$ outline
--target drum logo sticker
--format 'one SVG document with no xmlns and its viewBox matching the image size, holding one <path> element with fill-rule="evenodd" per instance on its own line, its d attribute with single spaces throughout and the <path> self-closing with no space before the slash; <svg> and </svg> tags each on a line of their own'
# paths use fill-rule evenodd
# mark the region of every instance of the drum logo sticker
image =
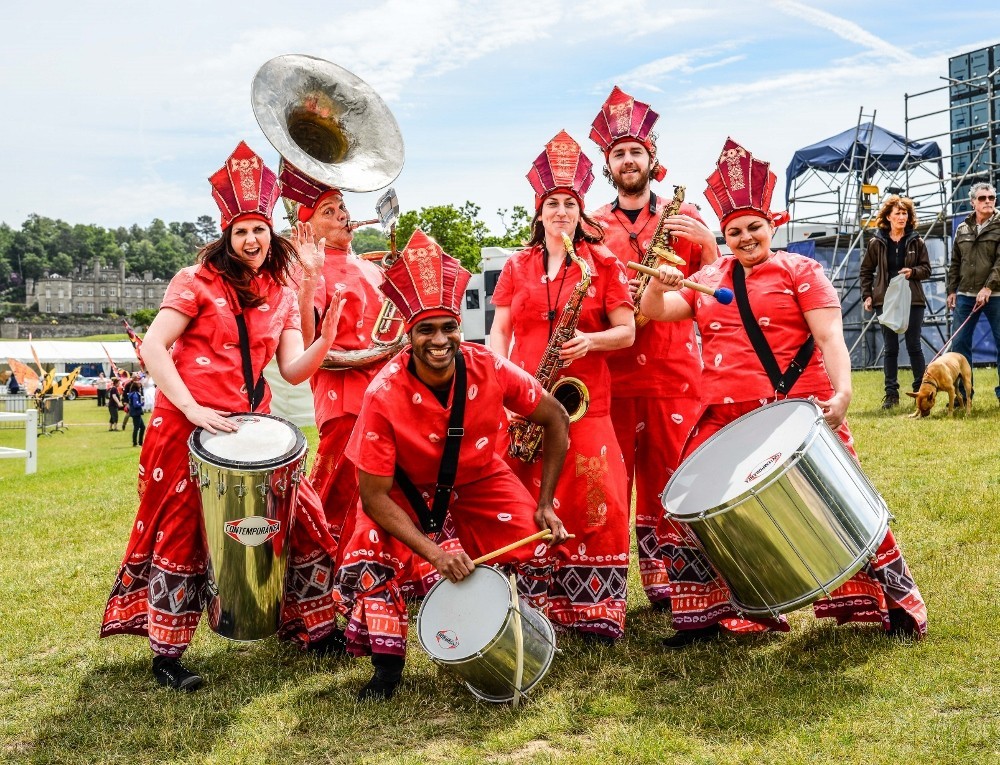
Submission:
<svg viewBox="0 0 1000 765">
<path fill-rule="evenodd" d="M 765 459 L 764 462 L 749 473 L 745 480 L 746 483 L 751 483 L 761 476 L 767 469 L 779 462 L 781 458 L 781 452 L 778 452 Z"/>
<path fill-rule="evenodd" d="M 452 630 L 448 629 L 446 630 L 439 630 L 435 636 L 436 641 L 440 647 L 450 650 L 457 648 L 459 645 L 459 640 L 457 634 Z"/>
<path fill-rule="evenodd" d="M 278 534 L 281 528 L 281 521 L 274 519 L 270 519 L 259 516 L 250 516 L 238 520 L 225 522 L 224 530 L 227 535 L 244 546 L 251 547 L 258 546 L 270 540 Z"/>
</svg>

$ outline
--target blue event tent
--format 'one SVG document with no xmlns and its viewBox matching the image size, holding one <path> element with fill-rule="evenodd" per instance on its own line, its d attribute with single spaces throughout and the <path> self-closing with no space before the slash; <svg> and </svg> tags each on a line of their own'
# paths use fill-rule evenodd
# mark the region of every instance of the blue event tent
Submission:
<svg viewBox="0 0 1000 765">
<path fill-rule="evenodd" d="M 935 159 L 940 162 L 942 155 L 941 149 L 936 142 L 919 143 L 914 141 L 907 142 L 904 137 L 880 127 L 872 122 L 866 122 L 819 142 L 796 151 L 786 171 L 786 205 L 790 199 L 794 180 L 810 169 L 834 173 L 867 171 L 869 178 L 863 178 L 866 183 L 875 172 L 894 171 L 901 167 Z"/>
</svg>

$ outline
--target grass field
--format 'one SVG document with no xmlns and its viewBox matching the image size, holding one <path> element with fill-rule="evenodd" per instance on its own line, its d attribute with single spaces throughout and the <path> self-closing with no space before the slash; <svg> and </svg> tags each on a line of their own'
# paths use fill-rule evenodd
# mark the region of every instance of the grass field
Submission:
<svg viewBox="0 0 1000 765">
<path fill-rule="evenodd" d="M 451 675 L 436 668 L 412 640 L 405 683 L 393 701 L 381 706 L 355 704 L 354 693 L 371 675 L 368 660 L 316 660 L 272 639 L 255 644 L 233 644 L 201 627 L 188 654 L 190 664 L 206 676 L 206 688 L 190 696 L 164 691 L 153 684 L 146 641 L 131 636 L 97 640 L 99 621 L 135 515 L 137 452 L 127 434 L 107 432 L 106 415 L 91 399 L 66 403 L 67 432 L 40 438 L 39 473 L 25 477 L 23 460 L 0 460 L 0 762 L 7 763 L 550 763 L 944 763 L 996 762 L 1000 757 L 1000 640 L 1000 410 L 989 390 L 996 378 L 993 369 L 976 371 L 983 392 L 971 417 L 908 419 L 904 412 L 882 413 L 880 372 L 857 373 L 850 420 L 864 467 L 896 516 L 894 528 L 930 610 L 930 633 L 923 642 L 887 639 L 876 626 L 836 626 L 813 619 L 810 608 L 791 615 L 791 634 L 729 641 L 667 653 L 657 647 L 667 629 L 665 617 L 648 609 L 633 566 L 627 639 L 614 648 L 589 648 L 573 638 L 562 639 L 552 670 L 521 709 L 478 703 Z M 0 445 L 23 445 L 23 431 L 0 430 Z"/>
</svg>

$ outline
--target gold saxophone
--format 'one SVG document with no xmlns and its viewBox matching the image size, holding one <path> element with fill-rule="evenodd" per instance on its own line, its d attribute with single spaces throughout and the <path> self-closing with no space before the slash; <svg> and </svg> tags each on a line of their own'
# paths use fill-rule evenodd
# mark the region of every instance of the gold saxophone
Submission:
<svg viewBox="0 0 1000 765">
<path fill-rule="evenodd" d="M 666 218 L 678 214 L 685 197 L 685 186 L 674 186 L 674 197 L 665 207 L 660 217 L 655 231 L 641 262 L 642 265 L 655 269 L 664 261 L 677 265 L 685 265 L 685 261 L 677 255 L 670 243 L 670 236 L 665 223 Z M 642 295 L 648 284 L 651 276 L 647 274 L 640 274 L 636 277 L 639 283 L 633 297 L 635 305 L 635 322 L 637 328 L 644 326 L 650 319 L 640 312 L 640 303 Z"/>
<path fill-rule="evenodd" d="M 562 345 L 574 336 L 580 316 L 583 301 L 591 282 L 590 270 L 585 261 L 576 255 L 572 240 L 563 232 L 563 242 L 567 255 L 581 269 L 581 278 L 567 300 L 536 371 L 535 376 L 544 389 L 555 397 L 570 415 L 570 422 L 575 422 L 584 416 L 589 405 L 589 392 L 583 381 L 573 377 L 557 377 L 563 363 L 559 357 Z M 514 416 L 509 427 L 510 444 L 507 452 L 511 457 L 529 463 L 538 459 L 542 443 L 543 427 L 520 416 Z"/>
</svg>

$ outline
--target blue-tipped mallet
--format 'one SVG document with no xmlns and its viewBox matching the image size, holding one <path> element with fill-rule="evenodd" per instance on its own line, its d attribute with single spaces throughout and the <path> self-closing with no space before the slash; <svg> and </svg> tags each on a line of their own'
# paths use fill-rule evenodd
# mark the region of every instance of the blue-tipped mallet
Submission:
<svg viewBox="0 0 1000 765">
<path fill-rule="evenodd" d="M 694 282 L 685 279 L 681 282 L 683 286 L 713 297 L 720 303 L 726 305 L 732 303 L 734 296 L 733 291 L 727 288 L 719 288 L 714 290 L 710 287 Z M 644 274 L 654 277 L 658 277 L 659 273 L 656 269 L 650 268 L 639 263 L 631 261 L 627 263 L 627 267 Z"/>
</svg>

